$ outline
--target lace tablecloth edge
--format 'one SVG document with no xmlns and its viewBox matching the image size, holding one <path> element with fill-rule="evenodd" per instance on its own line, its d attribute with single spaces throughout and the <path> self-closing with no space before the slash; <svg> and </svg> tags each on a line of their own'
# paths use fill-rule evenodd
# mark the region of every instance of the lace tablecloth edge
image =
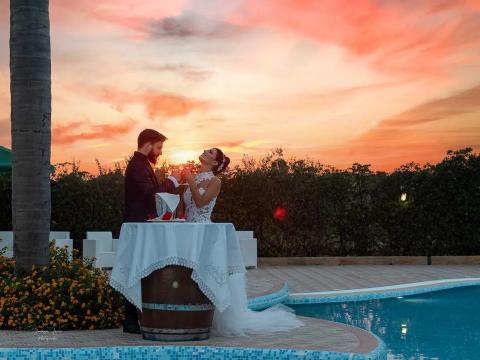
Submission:
<svg viewBox="0 0 480 360">
<path fill-rule="evenodd" d="M 134 278 L 132 286 L 143 278 L 148 276 L 154 271 L 169 265 L 178 265 L 193 269 L 191 277 L 198 285 L 201 290 L 220 312 L 222 312 L 231 304 L 228 302 L 220 302 L 213 292 L 202 279 L 199 274 L 197 266 L 198 264 L 186 259 L 177 257 L 169 257 L 152 264 L 137 274 Z M 116 290 L 124 295 L 126 299 L 142 311 L 141 304 L 137 304 L 128 294 L 127 288 L 121 284 L 121 282 L 116 280 L 112 270 L 112 275 L 109 280 L 110 285 Z M 245 273 L 246 271 L 244 267 L 238 266 L 229 266 L 228 269 L 229 275 L 237 273 Z"/>
<path fill-rule="evenodd" d="M 150 265 L 136 274 L 131 281 L 127 282 L 128 286 L 132 286 L 143 278 L 147 277 L 149 275 L 154 271 L 170 265 L 177 265 L 186 267 L 194 270 L 198 272 L 199 264 L 185 258 L 176 256 L 171 256 L 173 257 L 168 257 L 155 262 Z M 245 267 L 240 265 L 236 266 L 228 266 L 228 274 L 241 273 L 246 271 Z"/>
</svg>

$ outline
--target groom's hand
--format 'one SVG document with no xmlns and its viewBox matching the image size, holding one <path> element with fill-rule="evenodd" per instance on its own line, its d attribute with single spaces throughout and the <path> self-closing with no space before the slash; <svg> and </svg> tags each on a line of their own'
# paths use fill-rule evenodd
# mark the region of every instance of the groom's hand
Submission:
<svg viewBox="0 0 480 360">
<path fill-rule="evenodd" d="M 181 175 L 181 171 L 176 168 L 172 171 L 171 176 L 175 177 L 177 180 L 178 181 L 180 182 L 182 176 Z"/>
</svg>

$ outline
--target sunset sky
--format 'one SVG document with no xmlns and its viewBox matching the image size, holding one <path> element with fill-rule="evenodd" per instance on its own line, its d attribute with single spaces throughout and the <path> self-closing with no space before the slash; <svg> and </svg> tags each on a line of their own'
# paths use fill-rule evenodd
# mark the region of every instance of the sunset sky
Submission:
<svg viewBox="0 0 480 360">
<path fill-rule="evenodd" d="M 95 158 L 107 166 L 124 159 L 136 148 L 136 136 L 143 128 L 154 128 L 168 136 L 164 156 L 173 163 L 193 158 L 203 149 L 214 146 L 220 147 L 237 162 L 246 154 L 258 158 L 277 147 L 283 147 L 287 156 L 307 157 L 342 168 L 350 167 L 354 162 L 371 163 L 372 169 L 389 171 L 407 162 L 435 162 L 441 160 L 448 150 L 471 146 L 478 152 L 480 144 L 480 1 L 350 0 L 321 1 L 317 0 L 196 0 L 101 0 L 50 0 L 52 59 L 52 163 L 80 160 L 82 169 L 93 170 Z M 10 147 L 9 64 L 9 0 L 0 0 L 0 145 Z"/>
</svg>

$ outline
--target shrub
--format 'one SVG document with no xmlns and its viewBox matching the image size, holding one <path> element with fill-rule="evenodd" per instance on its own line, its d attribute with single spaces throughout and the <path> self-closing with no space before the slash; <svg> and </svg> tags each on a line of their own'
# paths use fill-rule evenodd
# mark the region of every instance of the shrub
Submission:
<svg viewBox="0 0 480 360">
<path fill-rule="evenodd" d="M 15 260 L 0 255 L 0 328 L 4 329 L 27 330 L 52 330 L 95 329 L 118 328 L 123 320 L 121 295 L 109 286 L 107 276 L 104 272 L 92 266 L 92 260 L 69 259 L 67 249 L 55 248 L 53 240 L 50 245 L 50 266 L 46 277 L 41 275 L 43 269 L 32 268 L 32 273 L 21 278 L 13 275 Z"/>
</svg>

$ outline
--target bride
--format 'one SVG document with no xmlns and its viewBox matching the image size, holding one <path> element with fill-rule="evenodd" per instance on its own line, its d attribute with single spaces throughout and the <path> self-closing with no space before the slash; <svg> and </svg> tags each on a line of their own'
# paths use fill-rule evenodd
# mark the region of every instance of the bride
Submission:
<svg viewBox="0 0 480 360">
<path fill-rule="evenodd" d="M 303 326 L 303 322 L 296 317 L 293 310 L 284 305 L 278 304 L 260 312 L 250 310 L 248 306 L 244 273 L 229 275 L 229 286 L 231 290 L 232 304 L 221 313 L 215 309 L 212 327 L 212 333 L 222 336 L 243 336 L 257 334 L 264 334 L 269 332 L 284 331 Z M 201 164 L 197 175 L 193 175 L 189 170 L 185 170 L 185 176 L 189 187 L 184 194 L 186 218 L 187 222 L 211 222 L 211 215 L 221 188 L 221 181 L 216 175 L 224 171 L 231 161 L 219 148 L 212 148 L 203 152 L 199 159 Z"/>
</svg>

